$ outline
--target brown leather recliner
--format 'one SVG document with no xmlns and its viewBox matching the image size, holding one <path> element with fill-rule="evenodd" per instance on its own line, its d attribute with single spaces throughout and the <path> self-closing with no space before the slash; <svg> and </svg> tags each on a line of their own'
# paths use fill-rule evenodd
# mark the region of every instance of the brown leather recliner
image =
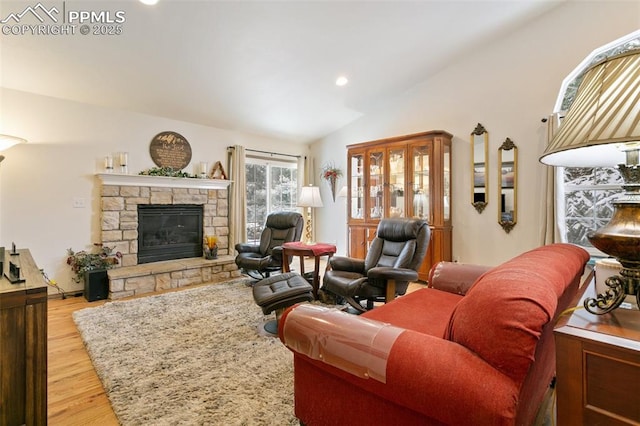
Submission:
<svg viewBox="0 0 640 426">
<path fill-rule="evenodd" d="M 365 259 L 359 259 L 337 256 L 330 259 L 331 270 L 325 273 L 323 280 L 323 289 L 344 298 L 350 305 L 361 312 L 372 308 L 375 301 L 390 301 L 397 295 L 404 295 L 410 282 L 417 280 L 418 276 L 417 272 L 426 254 L 430 239 L 430 229 L 426 221 L 418 219 L 393 218 L 380 220 L 377 230 L 377 235 L 371 243 Z M 366 308 L 361 304 L 366 300 Z"/>
<path fill-rule="evenodd" d="M 282 211 L 269 214 L 266 220 L 265 226 L 262 232 L 259 244 L 239 243 L 235 247 L 238 253 L 234 261 L 238 267 L 254 279 L 260 279 L 269 277 L 271 272 L 280 270 L 282 266 L 282 249 L 281 245 L 286 242 L 300 241 L 304 221 L 302 216 L 299 212 Z"/>
</svg>

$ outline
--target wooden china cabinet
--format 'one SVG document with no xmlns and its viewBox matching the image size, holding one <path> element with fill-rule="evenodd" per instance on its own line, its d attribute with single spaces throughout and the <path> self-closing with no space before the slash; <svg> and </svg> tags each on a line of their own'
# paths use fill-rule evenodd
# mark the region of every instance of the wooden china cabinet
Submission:
<svg viewBox="0 0 640 426">
<path fill-rule="evenodd" d="M 439 261 L 452 259 L 451 193 L 451 143 L 452 135 L 444 131 L 431 131 L 356 144 L 348 146 L 348 209 L 349 257 L 364 258 L 381 218 L 398 217 L 418 217 L 428 221 L 431 231 L 431 240 L 425 260 L 419 270 L 419 279 L 426 281 L 431 266 Z"/>
</svg>

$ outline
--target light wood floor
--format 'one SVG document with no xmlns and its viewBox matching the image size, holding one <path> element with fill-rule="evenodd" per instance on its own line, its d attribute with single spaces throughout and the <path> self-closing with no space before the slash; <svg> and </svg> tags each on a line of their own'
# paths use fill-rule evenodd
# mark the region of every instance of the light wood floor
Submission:
<svg viewBox="0 0 640 426">
<path fill-rule="evenodd" d="M 73 312 L 80 309 L 99 306 L 105 302 L 87 302 L 83 297 L 48 300 L 48 425 L 102 425 L 106 426 L 119 424 L 78 332 L 72 317 Z"/>
</svg>

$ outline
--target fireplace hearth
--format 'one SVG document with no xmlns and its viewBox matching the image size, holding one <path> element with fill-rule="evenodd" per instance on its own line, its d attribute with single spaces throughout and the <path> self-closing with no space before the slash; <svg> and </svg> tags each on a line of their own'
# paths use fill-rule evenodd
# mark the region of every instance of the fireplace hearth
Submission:
<svg viewBox="0 0 640 426">
<path fill-rule="evenodd" d="M 177 259 L 196 257 L 202 257 L 203 225 L 203 205 L 157 205 L 151 204 L 149 205 L 138 205 L 138 264 Z"/>
</svg>

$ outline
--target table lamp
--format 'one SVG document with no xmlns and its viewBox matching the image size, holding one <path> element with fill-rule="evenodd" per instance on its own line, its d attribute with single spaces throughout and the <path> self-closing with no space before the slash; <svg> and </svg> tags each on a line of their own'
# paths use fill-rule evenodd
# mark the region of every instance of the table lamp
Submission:
<svg viewBox="0 0 640 426">
<path fill-rule="evenodd" d="M 307 244 L 313 244 L 312 239 L 312 231 L 313 229 L 311 209 L 318 207 L 323 207 L 322 200 L 320 194 L 319 187 L 310 185 L 302 187 L 297 206 L 307 208 L 307 217 L 304 241 Z"/>
<path fill-rule="evenodd" d="M 616 165 L 624 181 L 622 187 L 625 191 L 613 202 L 614 210 L 610 223 L 588 235 L 589 240 L 596 248 L 618 260 L 622 266 L 620 274 L 612 276 L 606 280 L 607 290 L 593 298 L 587 298 L 584 303 L 585 309 L 594 314 L 604 314 L 619 307 L 627 295 L 635 295 L 637 304 L 640 308 L 640 169 L 639 162 L 640 140 L 640 50 L 636 49 L 622 54 L 613 56 L 595 64 L 586 70 L 573 102 L 558 130 L 539 160 L 543 163 L 554 166 L 577 167 L 612 167 Z"/>
</svg>

